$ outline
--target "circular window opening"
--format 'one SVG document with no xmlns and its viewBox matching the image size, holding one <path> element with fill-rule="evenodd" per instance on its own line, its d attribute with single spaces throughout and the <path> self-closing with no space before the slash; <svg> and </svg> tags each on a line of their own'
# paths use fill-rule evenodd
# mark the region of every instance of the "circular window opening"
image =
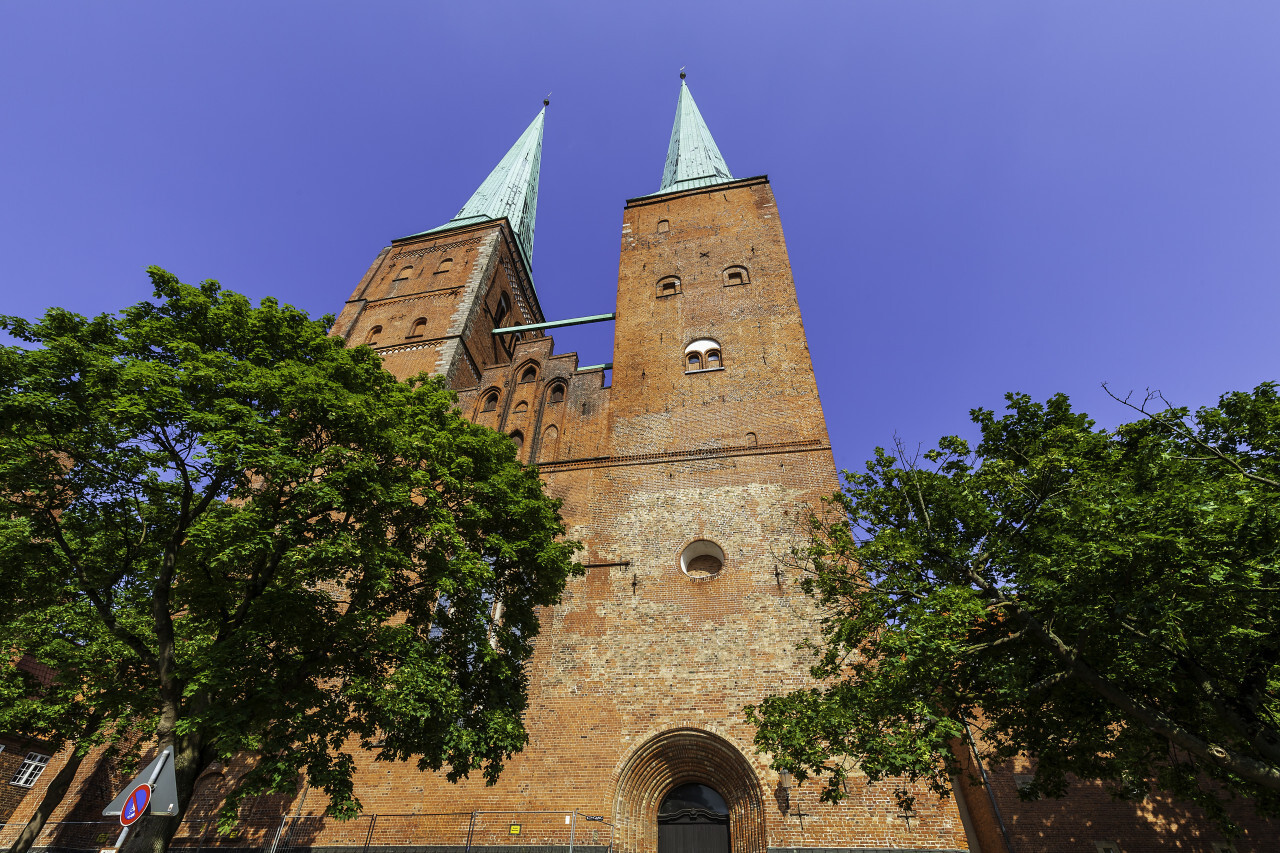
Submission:
<svg viewBox="0 0 1280 853">
<path fill-rule="evenodd" d="M 721 548 L 715 543 L 709 540 L 701 539 L 692 542 L 684 548 L 681 554 L 680 562 L 682 571 L 692 579 L 703 579 L 715 577 L 722 571 L 725 557 Z"/>
</svg>

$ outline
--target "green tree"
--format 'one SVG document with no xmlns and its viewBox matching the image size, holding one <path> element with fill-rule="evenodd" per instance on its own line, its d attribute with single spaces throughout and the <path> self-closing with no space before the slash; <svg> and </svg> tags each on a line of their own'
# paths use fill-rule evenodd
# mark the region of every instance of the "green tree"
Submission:
<svg viewBox="0 0 1280 853">
<path fill-rule="evenodd" d="M 258 757 L 222 811 L 225 826 L 245 795 L 296 790 L 300 774 L 328 794 L 330 815 L 355 815 L 350 747 L 358 743 L 388 760 L 416 759 L 422 768 L 448 767 L 451 780 L 479 770 L 492 783 L 508 757 L 525 744 L 526 667 L 538 627 L 536 608 L 559 600 L 578 544 L 564 541 L 558 501 L 548 498 L 535 471 L 519 464 L 507 437 L 462 420 L 451 392 L 435 381 L 397 382 L 368 347 L 350 348 L 301 311 L 266 299 L 258 306 L 210 281 L 193 288 L 152 267 L 156 300 L 90 319 L 53 308 L 38 322 L 0 317 L 0 327 L 29 346 L 0 349 L 0 551 L 7 593 L 0 599 L 0 640 L 7 652 L 29 650 L 60 672 L 54 689 L 36 690 L 6 661 L 2 679 L 10 696 L 28 696 L 1 719 L 10 730 L 54 728 L 69 716 L 99 713 L 109 731 L 142 721 L 160 745 L 173 745 L 181 814 L 208 764 L 248 752 Z M 182 815 L 146 818 L 130 843 L 133 850 L 164 850 Z"/>
<path fill-rule="evenodd" d="M 1266 815 L 1280 812 L 1280 406 L 1274 383 L 1247 393 L 1232 393 L 1193 414 L 1152 397 L 1131 406 L 1142 417 L 1114 430 L 1098 429 L 1061 394 L 1040 405 L 1024 395 L 1008 395 L 1008 413 L 973 410 L 982 438 L 974 453 L 962 438 L 948 437 L 922 456 L 883 450 L 834 497 L 831 518 L 814 521 L 812 540 L 796 553 L 805 569 L 800 583 L 821 609 L 812 688 L 769 698 L 747 712 L 758 727 L 756 745 L 773 754 L 776 767 L 825 778 L 824 796 L 834 799 L 854 762 L 872 780 L 906 775 L 945 793 L 959 766 L 953 751 L 968 721 L 982 730 L 976 746 L 994 764 L 1024 753 L 1035 759 L 1035 774 L 1025 797 L 1062 796 L 1069 776 L 1103 781 L 1118 798 L 1142 798 L 1152 784 L 1199 804 L 1227 828 L 1223 799 L 1244 794 Z"/>
</svg>

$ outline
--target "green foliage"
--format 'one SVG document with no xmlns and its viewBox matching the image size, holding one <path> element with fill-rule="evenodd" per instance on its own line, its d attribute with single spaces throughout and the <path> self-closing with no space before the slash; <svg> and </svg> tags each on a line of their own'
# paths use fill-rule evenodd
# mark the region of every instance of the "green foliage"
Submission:
<svg viewBox="0 0 1280 853">
<path fill-rule="evenodd" d="M 265 299 L 258 307 L 209 281 L 193 288 L 152 267 L 157 300 L 91 319 L 53 308 L 40 322 L 0 317 L 0 327 L 31 346 L 0 349 L 0 554 L 7 592 L 0 600 L 0 648 L 26 653 L 58 670 L 54 684 L 38 684 L 7 658 L 0 672 L 0 729 L 63 736 L 92 712 L 105 721 L 99 741 L 122 735 L 174 744 L 184 809 L 196 774 L 210 763 L 250 751 L 259 757 L 223 812 L 229 818 L 245 794 L 296 790 L 300 772 L 330 796 L 330 814 L 355 814 L 350 750 L 358 741 L 385 759 L 416 759 L 423 768 L 449 767 L 451 779 L 479 770 L 492 783 L 507 757 L 525 744 L 526 666 L 538 627 L 536 608 L 558 601 L 578 545 L 564 541 L 558 502 L 546 496 L 536 472 L 519 464 L 507 437 L 462 420 L 453 395 L 436 380 L 396 381 L 368 347 L 349 348 L 326 330 L 332 322 Z"/>
<path fill-rule="evenodd" d="M 831 518 L 814 521 L 812 543 L 795 553 L 805 567 L 801 583 L 823 612 L 811 689 L 769 698 L 747 712 L 759 727 L 756 742 L 782 769 L 826 778 L 825 797 L 839 798 L 841 781 L 854 762 L 870 780 L 901 776 L 924 780 L 942 794 L 959 771 L 965 721 L 981 732 L 974 740 L 985 761 L 999 763 L 1021 753 L 1035 758 L 1035 776 L 1024 797 L 1061 796 L 1075 777 L 1104 781 L 1118 798 L 1141 799 L 1151 783 L 1199 804 L 1230 830 L 1223 801 L 1248 796 L 1262 814 L 1280 814 L 1280 453 L 1280 399 L 1273 383 L 1249 393 L 1233 393 L 1192 415 L 1185 409 L 1132 406 L 1142 417 L 1113 431 L 1100 430 L 1059 395 L 1042 405 L 1023 395 L 1008 395 L 1008 414 L 972 411 L 983 437 L 975 453 L 958 437 L 945 438 L 921 460 L 883 450 L 833 498 Z"/>
</svg>

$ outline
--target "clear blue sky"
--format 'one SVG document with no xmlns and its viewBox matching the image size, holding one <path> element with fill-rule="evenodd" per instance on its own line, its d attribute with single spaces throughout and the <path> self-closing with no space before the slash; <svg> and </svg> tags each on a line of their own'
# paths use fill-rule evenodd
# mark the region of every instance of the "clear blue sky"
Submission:
<svg viewBox="0 0 1280 853">
<path fill-rule="evenodd" d="M 1000 406 L 1003 392 L 1066 393 L 1105 424 L 1127 417 L 1099 388 L 1162 389 L 1172 400 L 1197 405 L 1277 376 L 1280 305 L 1280 2 L 1062 2 L 626 3 L 59 3 L 6 1 L 0 13 L 0 312 L 35 316 L 54 303 L 86 314 L 115 309 L 150 296 L 144 266 L 159 263 L 191 283 L 208 277 L 254 297 L 275 296 L 318 315 L 337 311 L 382 245 L 450 219 L 552 91 L 545 142 L 533 272 L 545 310 L 552 319 L 613 310 L 623 200 L 658 189 L 681 68 L 735 176 L 769 174 L 777 197 L 838 465 L 854 467 L 897 434 L 910 444 L 969 430 L 968 409 Z M 585 364 L 610 360 L 612 324 L 556 335 L 560 350 L 579 349 Z"/>
</svg>

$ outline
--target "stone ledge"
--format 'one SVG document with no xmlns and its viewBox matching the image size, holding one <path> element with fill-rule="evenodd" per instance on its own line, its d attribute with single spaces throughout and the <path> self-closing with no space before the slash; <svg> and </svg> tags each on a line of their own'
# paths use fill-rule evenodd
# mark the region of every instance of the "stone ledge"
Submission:
<svg viewBox="0 0 1280 853">
<path fill-rule="evenodd" d="M 594 457 L 538 463 L 536 467 L 544 474 L 573 469 L 643 464 L 662 461 L 692 459 L 705 459 L 746 455 L 764 455 L 776 453 L 795 452 L 830 449 L 830 447 L 817 439 L 799 441 L 711 448 L 683 451 L 674 451 L 627 455 Z"/>
</svg>

